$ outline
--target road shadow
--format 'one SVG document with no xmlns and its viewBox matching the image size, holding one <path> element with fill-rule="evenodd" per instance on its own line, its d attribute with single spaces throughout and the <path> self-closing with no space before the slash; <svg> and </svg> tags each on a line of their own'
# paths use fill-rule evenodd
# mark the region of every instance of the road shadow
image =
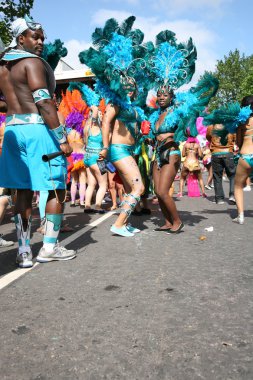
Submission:
<svg viewBox="0 0 253 380">
<path fill-rule="evenodd" d="M 17 238 L 15 230 L 15 226 L 13 222 L 10 226 L 12 231 L 5 231 L 4 236 L 5 241 L 11 240 L 15 242 L 15 246 L 6 248 L 0 248 L 0 276 L 3 276 L 13 271 L 18 268 L 16 264 L 17 246 Z M 74 210 L 71 210 L 65 213 L 65 222 L 75 229 L 71 232 L 59 233 L 59 240 L 60 242 L 83 228 L 91 222 L 92 218 L 89 214 L 85 214 L 80 208 L 76 214 L 68 214 Z M 33 212 L 32 230 L 31 237 L 31 246 L 34 260 L 36 258 L 42 245 L 43 239 L 43 235 L 35 231 L 40 225 L 40 219 L 37 214 L 36 208 Z M 96 241 L 91 236 L 93 229 L 85 232 L 85 235 L 80 236 L 72 242 L 65 246 L 68 249 L 72 249 L 77 250 L 84 249 L 86 245 L 95 243 Z M 5 215 L 3 223 L 10 223 L 10 220 L 13 214 L 10 211 Z"/>
</svg>

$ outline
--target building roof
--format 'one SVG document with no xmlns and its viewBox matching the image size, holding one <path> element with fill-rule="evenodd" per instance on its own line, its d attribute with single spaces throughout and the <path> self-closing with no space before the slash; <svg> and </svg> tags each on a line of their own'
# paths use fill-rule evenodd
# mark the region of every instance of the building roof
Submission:
<svg viewBox="0 0 253 380">
<path fill-rule="evenodd" d="M 57 85 L 58 84 L 71 82 L 69 81 L 86 81 L 91 79 L 95 77 L 95 76 L 91 71 L 86 65 L 83 65 L 83 68 L 79 69 L 74 69 L 61 58 L 54 72 Z"/>
</svg>

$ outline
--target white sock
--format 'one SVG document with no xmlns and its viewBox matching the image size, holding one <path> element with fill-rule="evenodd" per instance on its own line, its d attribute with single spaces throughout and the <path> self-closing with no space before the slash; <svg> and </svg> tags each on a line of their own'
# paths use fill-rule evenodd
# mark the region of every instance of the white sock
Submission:
<svg viewBox="0 0 253 380">
<path fill-rule="evenodd" d="M 46 251 L 51 253 L 52 252 L 53 252 L 55 245 L 54 243 L 45 243 L 44 242 L 43 247 Z"/>
<path fill-rule="evenodd" d="M 24 252 L 29 253 L 31 252 L 31 250 L 30 246 L 19 246 L 18 249 L 18 253 L 21 254 L 26 253 Z"/>
</svg>

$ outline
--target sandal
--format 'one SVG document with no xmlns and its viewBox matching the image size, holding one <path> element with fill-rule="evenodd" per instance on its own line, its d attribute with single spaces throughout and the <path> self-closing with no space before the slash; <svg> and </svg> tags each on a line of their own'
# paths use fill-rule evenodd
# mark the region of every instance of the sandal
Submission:
<svg viewBox="0 0 253 380">
<path fill-rule="evenodd" d="M 184 223 L 182 222 L 178 228 L 177 230 L 173 230 L 169 229 L 171 230 L 167 233 L 170 234 L 177 234 L 181 232 L 182 232 L 182 231 L 184 227 Z"/>
</svg>

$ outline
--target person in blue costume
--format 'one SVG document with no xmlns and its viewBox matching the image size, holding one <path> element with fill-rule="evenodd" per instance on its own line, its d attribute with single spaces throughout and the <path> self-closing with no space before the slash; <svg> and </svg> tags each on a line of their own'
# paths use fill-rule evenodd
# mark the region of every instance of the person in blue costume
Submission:
<svg viewBox="0 0 253 380">
<path fill-rule="evenodd" d="M 107 105 L 102 124 L 103 147 L 100 153 L 100 160 L 108 159 L 116 168 L 123 182 L 126 192 L 121 204 L 120 215 L 111 228 L 111 233 L 127 237 L 131 237 L 140 230 L 129 226 L 128 219 L 137 204 L 144 189 L 140 172 L 137 164 L 133 157 L 133 153 L 136 139 L 139 134 L 140 122 L 146 119 L 144 113 L 137 102 L 139 93 L 145 98 L 148 83 L 147 78 L 147 69 L 148 49 L 142 43 L 145 35 L 138 29 L 134 30 L 132 28 L 135 20 L 135 16 L 129 16 L 120 26 L 116 19 L 108 19 L 103 28 L 96 28 L 92 36 L 93 47 L 79 54 L 80 61 L 88 66 L 96 76 L 95 90 L 102 98 L 106 99 Z"/>
<path fill-rule="evenodd" d="M 134 236 L 135 233 L 140 231 L 127 223 L 129 217 L 137 204 L 140 200 L 140 196 L 144 191 L 144 187 L 139 168 L 133 156 L 135 144 L 135 139 L 138 133 L 138 111 L 133 107 L 124 110 L 117 105 L 110 103 L 107 107 L 104 115 L 102 124 L 103 144 L 103 148 L 100 153 L 100 158 L 107 159 L 107 151 L 109 160 L 115 166 L 122 179 L 126 193 L 123 196 L 123 201 L 121 204 L 120 214 L 111 228 L 111 232 L 122 236 L 129 237 Z M 134 98 L 137 89 L 133 78 L 126 81 L 126 87 L 129 87 L 128 95 L 130 99 Z"/>
<path fill-rule="evenodd" d="M 84 212 L 92 212 L 105 213 L 104 209 L 101 207 L 107 188 L 107 172 L 102 174 L 98 166 L 99 154 L 103 147 L 103 141 L 101 127 L 101 121 L 98 107 L 94 105 L 91 108 L 91 115 L 86 123 L 84 131 L 84 138 L 86 143 L 84 159 L 84 163 L 87 169 L 87 178 L 88 186 L 86 190 L 85 205 Z M 98 184 L 98 189 L 96 193 L 95 208 L 91 210 L 91 202 L 93 194 L 97 184 Z"/>
<path fill-rule="evenodd" d="M 154 111 L 149 118 L 151 126 L 151 132 L 149 137 L 154 140 L 155 150 L 155 159 L 153 165 L 153 173 L 154 187 L 165 221 L 163 225 L 155 229 L 155 231 L 167 232 L 169 234 L 176 234 L 182 231 L 184 225 L 180 218 L 173 198 L 170 196 L 169 191 L 180 166 L 181 154 L 177 143 L 186 140 L 186 130 L 189 125 L 192 136 L 197 135 L 196 124 L 191 122 L 196 119 L 196 115 L 205 107 L 210 98 L 215 94 L 217 87 L 217 80 L 210 74 L 205 74 L 195 87 L 190 88 L 187 92 L 174 92 L 184 84 L 189 83 L 195 71 L 195 63 L 197 56 L 196 49 L 190 37 L 187 43 L 177 43 L 175 35 L 172 31 L 164 30 L 159 33 L 156 37 L 156 43 L 153 49 L 149 47 L 150 56 L 149 63 L 149 77 L 157 96 L 158 110 Z"/>
<path fill-rule="evenodd" d="M 155 229 L 155 231 L 163 231 L 173 233 L 177 233 L 181 231 L 184 226 L 180 218 L 173 198 L 169 195 L 169 191 L 173 183 L 181 162 L 181 153 L 178 146 L 173 139 L 176 128 L 175 126 L 170 126 L 166 127 L 166 116 L 173 111 L 173 98 L 174 94 L 169 86 L 164 85 L 157 90 L 157 101 L 160 108 L 158 112 L 157 117 L 151 125 L 153 134 L 154 134 L 156 142 L 156 157 L 153 166 L 153 173 L 154 187 L 165 221 L 164 225 Z M 168 147 L 167 158 L 168 158 L 167 162 L 163 162 L 161 154 L 164 147 Z"/>
<path fill-rule="evenodd" d="M 234 189 L 235 197 L 238 213 L 238 215 L 233 221 L 240 224 L 244 223 L 244 199 L 243 189 L 245 186 L 247 179 L 253 171 L 253 95 L 244 97 L 241 103 L 242 107 L 250 106 L 252 112 L 250 116 L 246 122 L 238 127 L 237 132 L 237 144 L 240 150 L 238 163 L 236 171 L 235 180 L 235 185 Z"/>
<path fill-rule="evenodd" d="M 44 40 L 44 32 L 42 26 L 26 16 L 25 18 L 15 20 L 12 25 L 13 40 L 11 44 L 0 57 L 0 90 L 3 94 L 7 105 L 6 126 L 5 135 L 0 163 L 0 186 L 17 190 L 17 199 L 15 205 L 15 222 L 18 240 L 17 264 L 21 267 L 25 268 L 33 266 L 33 258 L 30 243 L 32 200 L 34 190 L 49 191 L 46 208 L 46 216 L 45 233 L 42 247 L 37 257 L 37 262 L 47 262 L 55 260 L 69 260 L 76 256 L 75 251 L 58 246 L 57 241 L 63 214 L 63 204 L 65 193 L 65 186 L 66 164 L 64 156 L 70 155 L 71 149 L 67 141 L 65 131 L 59 121 L 56 108 L 52 99 L 55 86 L 54 76 L 51 68 L 45 61 L 40 58 L 43 50 Z M 52 160 L 50 164 L 42 162 L 42 155 L 51 153 L 62 150 L 62 155 Z"/>
</svg>

